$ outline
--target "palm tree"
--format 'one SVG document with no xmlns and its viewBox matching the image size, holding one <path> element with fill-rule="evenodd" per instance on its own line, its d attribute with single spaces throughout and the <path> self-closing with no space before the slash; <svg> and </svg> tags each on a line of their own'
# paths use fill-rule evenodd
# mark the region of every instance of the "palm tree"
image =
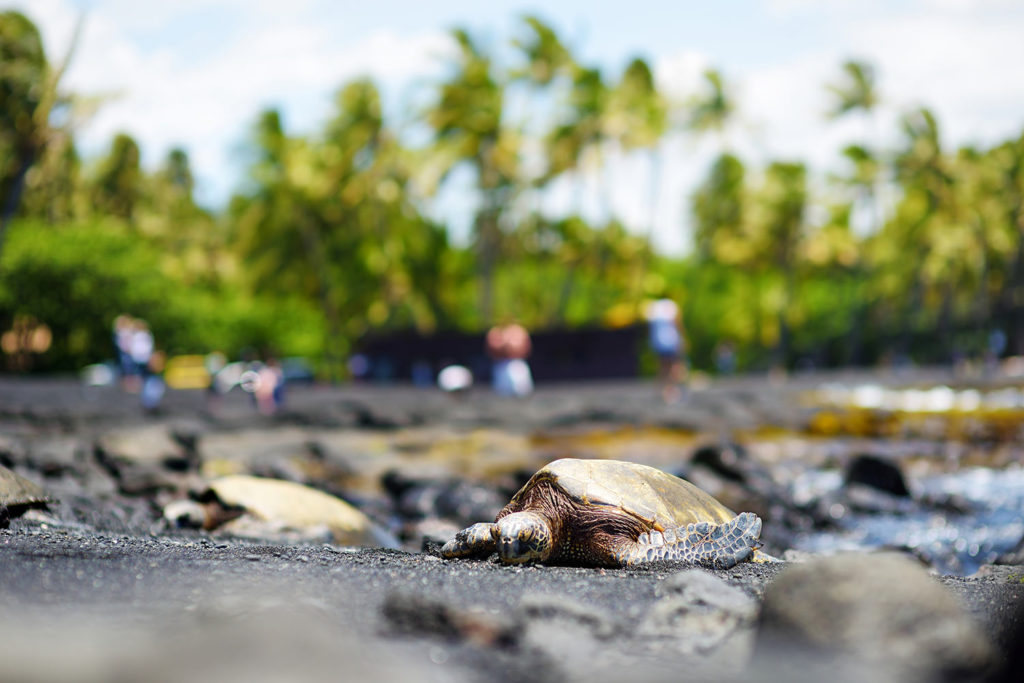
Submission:
<svg viewBox="0 0 1024 683">
<path fill-rule="evenodd" d="M 1013 237 L 1011 242 L 1014 246 L 1015 253 L 997 301 L 998 316 L 1009 328 L 1012 353 L 1019 355 L 1024 354 L 1024 290 L 1024 134 L 1016 139 L 999 146 L 993 153 L 992 165 L 997 171 L 1000 194 L 1003 198 L 1004 221 Z"/>
<path fill-rule="evenodd" d="M 767 168 L 762 195 L 763 215 L 756 234 L 757 242 L 762 245 L 760 258 L 765 267 L 774 267 L 783 277 L 783 295 L 777 311 L 779 336 L 776 351 L 776 362 L 782 366 L 786 364 L 790 350 L 790 314 L 792 306 L 796 299 L 796 276 L 798 247 L 804 236 L 807 201 L 806 168 L 803 163 L 785 162 L 774 162 Z"/>
<path fill-rule="evenodd" d="M 725 82 L 721 73 L 715 69 L 707 69 L 704 74 L 705 89 L 703 93 L 693 98 L 690 103 L 691 111 L 688 123 L 689 128 L 700 134 L 715 133 L 725 145 L 725 132 L 736 111 L 736 103 Z"/>
<path fill-rule="evenodd" d="M 838 119 L 852 112 L 872 113 L 879 103 L 879 94 L 873 67 L 865 61 L 851 59 L 843 63 L 843 74 L 844 80 L 839 83 L 828 85 L 828 91 L 836 96 L 836 103 L 828 114 L 832 118 Z"/>
<path fill-rule="evenodd" d="M 875 250 L 881 257 L 876 266 L 886 275 L 879 283 L 887 283 L 888 291 L 879 293 L 886 296 L 907 294 L 902 299 L 903 306 L 895 312 L 899 332 L 898 351 L 903 354 L 909 353 L 914 331 L 927 312 L 931 283 L 938 284 L 944 309 L 953 293 L 939 279 L 939 256 L 933 247 L 944 239 L 943 233 L 955 219 L 949 162 L 942 148 L 937 120 L 928 109 L 922 108 L 904 115 L 902 125 L 905 141 L 895 160 L 895 173 L 905 195 L 891 218 L 873 241 Z M 947 321 L 940 319 L 940 328 Z"/>
<path fill-rule="evenodd" d="M 500 216 L 518 182 L 518 136 L 503 124 L 503 88 L 494 72 L 491 59 L 472 39 L 465 30 L 457 29 L 452 32 L 459 49 L 454 72 L 441 84 L 439 96 L 425 116 L 434 133 L 434 154 L 440 165 L 439 178 L 443 179 L 453 167 L 465 161 L 474 169 L 481 202 L 474 221 L 474 231 L 481 282 L 480 297 L 480 311 L 485 324 L 492 322 L 493 287 L 494 270 L 500 247 Z"/>
<path fill-rule="evenodd" d="M 715 260 L 724 263 L 739 263 L 746 260 L 751 244 L 745 232 L 746 220 L 746 170 L 741 160 L 732 154 L 724 153 L 713 163 L 707 179 L 698 187 L 693 196 L 693 213 L 695 221 L 694 239 L 697 255 L 704 261 Z"/>
<path fill-rule="evenodd" d="M 842 66 L 840 81 L 826 86 L 835 101 L 826 114 L 829 119 L 839 119 L 858 112 L 865 122 L 865 138 L 874 138 L 878 134 L 869 130 L 874 128 L 875 114 L 880 103 L 875 70 L 871 64 L 858 60 L 847 60 Z M 871 213 L 872 233 L 881 227 L 883 218 L 878 198 L 877 188 L 883 169 L 877 158 L 879 152 L 877 144 L 865 142 L 847 147 L 844 154 L 853 164 L 855 170 L 850 183 L 862 192 L 864 201 Z"/>
<path fill-rule="evenodd" d="M 660 187 L 660 143 L 668 128 L 668 103 L 655 86 L 653 75 L 647 63 L 642 58 L 635 58 L 628 65 L 610 98 L 607 129 L 609 136 L 620 142 L 624 150 L 647 149 L 650 174 L 650 212 L 648 220 L 648 238 L 653 234 Z"/>
<path fill-rule="evenodd" d="M 879 103 L 875 71 L 872 65 L 864 61 L 856 60 L 848 60 L 842 66 L 843 80 L 838 83 L 827 85 L 828 90 L 835 96 L 836 101 L 829 113 L 830 118 L 840 118 L 849 113 L 859 111 L 868 116 L 874 112 Z"/>
<path fill-rule="evenodd" d="M 840 119 L 855 113 L 861 113 L 867 130 L 873 128 L 874 116 L 880 103 L 875 70 L 871 64 L 860 60 L 848 60 L 842 64 L 840 78 L 836 83 L 825 85 L 833 97 L 833 104 L 826 114 L 829 119 Z M 849 145 L 843 150 L 843 155 L 851 164 L 851 173 L 842 181 L 858 195 L 854 202 L 866 208 L 870 215 L 871 233 L 876 233 L 882 228 L 883 220 L 882 209 L 878 194 L 878 186 L 885 170 L 881 162 L 878 146 L 866 140 L 860 143 Z M 860 361 L 862 342 L 862 329 L 866 323 L 870 302 L 864 301 L 856 313 L 854 323 L 850 326 L 848 342 L 849 353 L 848 358 L 855 363 Z M 859 259 L 855 267 L 856 275 L 870 280 L 870 261 Z M 865 137 L 874 137 L 876 133 L 865 130 Z"/>
<path fill-rule="evenodd" d="M 142 197 L 143 175 L 140 163 L 140 151 L 137 143 L 131 136 L 122 133 L 115 136 L 109 153 L 101 163 L 93 191 L 95 205 L 104 212 L 122 219 L 130 225 L 135 225 L 136 209 Z"/>
<path fill-rule="evenodd" d="M 549 167 L 544 179 L 548 180 L 571 170 L 577 174 L 577 213 L 581 213 L 585 175 L 587 170 L 601 167 L 605 145 L 610 139 L 607 128 L 607 118 L 610 92 L 599 69 L 579 66 L 573 69 L 572 83 L 569 92 L 567 113 L 563 121 L 548 133 L 546 144 Z M 610 212 L 606 191 L 602 195 L 606 217 Z"/>
<path fill-rule="evenodd" d="M 60 83 L 73 55 L 83 23 L 79 20 L 64 58 L 54 68 L 48 63 L 37 27 L 21 13 L 13 11 L 0 12 L 0 92 L 4 92 L 4 102 L 0 110 L 0 180 L 0 252 L 8 224 L 18 210 L 28 171 L 37 161 L 49 143 L 67 133 L 52 126 L 51 115 L 57 107 L 70 103 L 70 98 L 59 93 Z"/>
<path fill-rule="evenodd" d="M 512 72 L 512 78 L 524 80 L 538 86 L 548 86 L 558 77 L 570 74 L 575 64 L 573 57 L 553 28 L 534 15 L 526 15 L 522 20 L 529 32 L 526 38 L 513 40 L 513 45 L 522 53 L 526 60 L 526 67 Z"/>
</svg>

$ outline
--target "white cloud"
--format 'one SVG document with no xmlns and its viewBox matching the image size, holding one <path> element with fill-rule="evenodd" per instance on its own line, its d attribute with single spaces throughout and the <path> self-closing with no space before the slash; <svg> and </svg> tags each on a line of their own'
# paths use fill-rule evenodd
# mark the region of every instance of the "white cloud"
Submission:
<svg viewBox="0 0 1024 683">
<path fill-rule="evenodd" d="M 711 58 L 703 53 L 687 50 L 678 53 L 662 56 L 657 59 L 653 68 L 656 84 L 659 89 L 671 98 L 681 100 L 694 94 L 702 86 L 704 72 L 713 65 Z"/>
<path fill-rule="evenodd" d="M 856 27 L 851 38 L 879 63 L 882 87 L 891 104 L 903 109 L 918 105 L 928 105 L 936 111 L 945 129 L 947 143 L 954 144 L 976 141 L 988 143 L 1019 132 L 1024 119 L 1024 82 L 1019 75 L 1019 65 L 1024 63 L 1024 20 L 1007 22 L 999 17 L 957 12 L 947 14 L 927 13 L 907 15 Z"/>
<path fill-rule="evenodd" d="M 210 2 L 139 3 L 128 0 L 116 0 L 87 15 L 85 28 L 65 85 L 75 92 L 116 94 L 81 131 L 80 141 L 86 153 L 99 153 L 117 131 L 125 131 L 140 139 L 148 166 L 157 163 L 172 146 L 185 146 L 190 152 L 206 198 L 222 199 L 238 180 L 231 153 L 261 109 L 267 106 L 282 106 L 295 126 L 309 128 L 327 114 L 331 94 L 347 80 L 366 74 L 392 87 L 435 72 L 438 64 L 437 56 L 451 49 L 447 34 L 429 29 L 415 35 L 401 35 L 385 30 L 375 31 L 354 42 L 339 41 L 328 26 L 317 22 L 310 2 L 252 4 L 227 0 L 215 4 L 245 13 L 247 30 L 225 31 L 222 48 L 200 59 L 183 51 L 168 48 L 144 49 L 132 32 L 171 24 L 195 8 L 211 9 Z M 43 28 L 49 54 L 58 54 L 70 36 L 76 12 L 63 0 L 35 0 L 23 10 Z"/>
</svg>

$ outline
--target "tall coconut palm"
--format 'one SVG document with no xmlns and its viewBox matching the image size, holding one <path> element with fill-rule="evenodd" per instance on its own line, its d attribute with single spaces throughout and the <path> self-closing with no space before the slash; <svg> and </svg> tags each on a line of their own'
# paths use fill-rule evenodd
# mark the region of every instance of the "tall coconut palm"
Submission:
<svg viewBox="0 0 1024 683">
<path fill-rule="evenodd" d="M 526 15 L 522 20 L 527 31 L 525 38 L 513 40 L 513 45 L 522 53 L 525 60 L 525 67 L 512 71 L 512 78 L 524 80 L 538 86 L 548 86 L 559 77 L 570 74 L 575 62 L 569 50 L 552 27 L 535 15 Z"/>
<path fill-rule="evenodd" d="M 825 85 L 834 102 L 825 114 L 834 121 L 857 113 L 863 118 L 865 131 L 863 141 L 846 149 L 843 154 L 853 163 L 854 172 L 850 182 L 863 196 L 862 201 L 870 210 L 871 232 L 877 231 L 881 226 L 883 218 L 878 196 L 878 186 L 884 170 L 878 159 L 879 152 L 875 129 L 875 116 L 881 101 L 878 88 L 876 71 L 870 63 L 860 60 L 848 60 L 842 64 L 840 78 L 834 83 Z"/>
<path fill-rule="evenodd" d="M 904 142 L 895 159 L 895 175 L 902 188 L 904 197 L 873 243 L 876 267 L 885 275 L 879 281 L 887 290 L 878 294 L 891 298 L 895 294 L 903 305 L 894 312 L 899 333 L 898 350 L 901 354 L 909 353 L 914 330 L 923 322 L 921 315 L 928 312 L 929 283 L 935 281 L 937 256 L 933 249 L 937 237 L 948 228 L 953 211 L 949 162 L 942 147 L 937 120 L 929 110 L 923 108 L 906 114 L 902 122 Z M 952 292 L 945 292 L 941 297 L 948 298 Z"/>
<path fill-rule="evenodd" d="M 715 69 L 707 69 L 704 73 L 704 91 L 691 99 L 688 127 L 699 134 L 713 133 L 718 137 L 722 145 L 726 146 L 726 129 L 731 122 L 736 112 L 736 102 L 721 73 Z"/>
<path fill-rule="evenodd" d="M 664 96 L 657 90 L 650 67 L 642 58 L 635 58 L 628 65 L 610 98 L 607 128 L 609 136 L 618 141 L 626 151 L 640 149 L 647 150 L 649 166 L 649 212 L 647 229 L 649 238 L 653 233 L 656 218 L 660 187 L 660 144 L 668 128 L 668 104 Z"/>
<path fill-rule="evenodd" d="M 566 172 L 574 172 L 577 177 L 577 213 L 581 213 L 583 200 L 584 180 L 588 171 L 600 169 L 604 155 L 604 148 L 609 140 L 607 120 L 610 91 L 600 70 L 596 68 L 577 66 L 573 71 L 572 82 L 569 93 L 567 112 L 563 120 L 551 130 L 547 137 L 548 170 L 545 176 L 547 180 Z M 606 191 L 602 196 L 605 215 L 611 212 L 607 203 L 608 197 Z"/>
<path fill-rule="evenodd" d="M 696 252 L 699 258 L 705 261 L 713 260 L 728 264 L 742 263 L 749 260 L 752 244 L 745 232 L 747 208 L 745 167 L 740 158 L 725 152 L 713 164 L 706 180 L 698 187 L 693 196 L 694 235 Z"/>
<path fill-rule="evenodd" d="M 881 229 L 884 218 L 878 192 L 878 186 L 883 177 L 884 168 L 881 162 L 877 141 L 869 140 L 878 134 L 874 131 L 874 117 L 880 102 L 875 69 L 871 64 L 860 60 L 848 60 L 841 65 L 841 73 L 837 81 L 826 86 L 834 101 L 826 113 L 827 118 L 835 120 L 859 113 L 864 121 L 865 139 L 858 143 L 847 146 L 842 153 L 850 164 L 851 172 L 841 181 L 855 192 L 854 205 L 859 205 L 868 211 L 871 233 L 876 233 Z M 856 314 L 856 320 L 849 330 L 848 346 L 850 350 L 849 357 L 853 362 L 859 362 L 862 343 L 862 328 L 867 319 L 869 302 L 864 302 Z M 869 278 L 870 260 L 858 260 L 856 268 L 862 276 Z"/>
<path fill-rule="evenodd" d="M 880 102 L 875 71 L 873 66 L 865 61 L 857 60 L 847 60 L 842 66 L 842 79 L 837 83 L 828 85 L 827 88 L 834 96 L 836 100 L 828 115 L 833 118 L 840 118 L 852 112 L 861 112 L 866 115 L 873 113 Z"/>
<path fill-rule="evenodd" d="M 796 299 L 796 275 L 798 250 L 806 228 L 805 216 L 807 205 L 806 167 L 802 163 L 786 162 L 773 162 L 767 169 L 761 195 L 762 213 L 761 220 L 756 222 L 755 242 L 762 245 L 758 259 L 766 267 L 774 267 L 783 277 L 783 294 L 777 309 L 779 337 L 776 352 L 776 363 L 786 364 L 790 350 L 790 318 L 792 306 Z"/>
<path fill-rule="evenodd" d="M 17 11 L 0 12 L 0 91 L 5 95 L 0 111 L 0 214 L 0 252 L 7 226 L 17 211 L 25 185 L 26 176 L 51 141 L 65 133 L 52 126 L 51 117 L 54 109 L 70 100 L 60 93 L 60 83 L 73 55 L 82 25 L 79 20 L 64 58 L 54 66 L 48 62 L 38 30 L 32 22 Z"/>
<path fill-rule="evenodd" d="M 459 49 L 454 70 L 442 84 L 437 99 L 427 112 L 426 119 L 434 133 L 434 157 L 440 161 L 438 177 L 442 179 L 458 164 L 467 163 L 473 168 L 481 203 L 473 224 L 481 282 L 480 295 L 480 313 L 486 325 L 492 322 L 493 286 L 494 270 L 500 247 L 500 220 L 502 211 L 515 188 L 518 178 L 518 135 L 504 125 L 503 110 L 504 91 L 492 64 L 492 60 L 464 29 L 456 29 L 452 34 Z"/>
<path fill-rule="evenodd" d="M 94 203 L 105 213 L 123 219 L 131 225 L 135 225 L 137 207 L 142 197 L 143 187 L 143 174 L 140 163 L 140 150 L 136 141 L 129 135 L 122 133 L 115 136 L 109 153 L 102 161 L 93 189 Z"/>
<path fill-rule="evenodd" d="M 1005 281 L 998 296 L 997 305 L 998 316 L 1009 328 L 1011 352 L 1017 355 L 1024 355 L 1024 286 L 1024 134 L 999 146 L 992 154 L 992 166 L 996 169 L 1002 204 L 1003 219 L 1013 237 L 1012 241 L 1014 253 Z"/>
<path fill-rule="evenodd" d="M 530 100 L 530 113 L 527 117 L 526 126 L 531 135 L 538 135 L 552 125 L 550 103 L 563 101 L 577 65 L 570 51 L 552 27 L 536 16 L 528 15 L 522 18 L 524 34 L 512 40 L 512 45 L 521 54 L 522 64 L 510 70 L 511 81 L 525 83 L 535 98 Z M 572 165 L 571 161 L 565 160 L 542 170 L 540 174 L 530 180 L 535 201 L 554 177 Z M 536 112 L 540 112 L 543 119 L 539 121 Z"/>
</svg>

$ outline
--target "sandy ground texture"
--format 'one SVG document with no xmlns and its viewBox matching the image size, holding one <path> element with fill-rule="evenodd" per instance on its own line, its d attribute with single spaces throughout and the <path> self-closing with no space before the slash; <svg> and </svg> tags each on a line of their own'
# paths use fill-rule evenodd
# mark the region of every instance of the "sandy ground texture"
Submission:
<svg viewBox="0 0 1024 683">
<path fill-rule="evenodd" d="M 268 543 L 149 525 L 139 501 L 90 514 L 87 485 L 68 504 L 77 514 L 30 512 L 0 532 L 0 679 L 13 681 L 394 680 L 426 681 L 801 680 L 992 680 L 1012 675 L 1023 646 L 1024 567 L 988 566 L 973 577 L 936 576 L 907 558 L 875 560 L 862 556 L 742 566 L 714 573 L 666 562 L 635 569 L 502 566 L 494 561 L 443 561 L 432 544 L 422 552 L 357 548 L 321 543 Z M 246 401 L 231 397 L 211 411 L 200 393 L 171 393 L 160 416 L 142 416 L 132 396 L 64 381 L 10 381 L 0 379 L 0 437 L 14 465 L 32 464 L 34 438 L 91 442 L 113 429 L 171 427 L 204 438 L 256 429 L 265 435 L 296 427 L 397 433 L 439 425 L 497 428 L 512 433 L 585 424 L 649 424 L 697 431 L 712 425 L 798 427 L 806 417 L 795 396 L 797 382 L 784 389 L 754 379 L 711 388 L 682 408 L 660 405 L 651 384 L 552 387 L 528 402 L 500 401 L 481 393 L 460 400 L 406 389 L 295 389 L 282 416 L 256 417 Z M 102 493 L 109 502 L 123 495 L 108 487 Z"/>
<path fill-rule="evenodd" d="M 682 666 L 698 680 L 745 680 L 752 671 L 762 680 L 858 679 L 869 670 L 856 652 L 840 667 L 810 647 L 757 648 L 757 612 L 766 589 L 788 565 L 744 565 L 716 574 L 697 600 L 672 609 L 673 594 L 692 570 L 669 563 L 633 570 L 501 566 L 491 561 L 445 561 L 432 554 L 322 546 L 280 546 L 189 536 L 122 536 L 45 526 L 17 519 L 0 537 L 0 670 L 5 680 L 80 681 L 141 680 L 422 680 L 426 681 L 613 680 L 676 680 Z M 952 594 L 986 638 L 1004 652 L 1020 645 L 1022 573 L 1006 572 L 981 578 L 932 578 Z M 994 671 L 985 663 L 957 674 L 977 680 Z M 668 607 L 679 623 L 657 618 Z"/>
</svg>

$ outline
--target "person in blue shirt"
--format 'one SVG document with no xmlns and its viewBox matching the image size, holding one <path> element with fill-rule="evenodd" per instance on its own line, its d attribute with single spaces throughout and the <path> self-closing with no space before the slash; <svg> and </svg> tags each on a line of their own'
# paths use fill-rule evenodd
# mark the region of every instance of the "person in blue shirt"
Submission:
<svg viewBox="0 0 1024 683">
<path fill-rule="evenodd" d="M 685 381 L 686 366 L 685 361 L 686 346 L 682 328 L 680 309 L 674 301 L 668 298 L 661 298 L 649 303 L 646 308 L 645 316 L 649 324 L 650 344 L 659 361 L 658 376 L 663 399 L 667 402 L 676 402 L 681 396 L 681 383 Z"/>
</svg>

